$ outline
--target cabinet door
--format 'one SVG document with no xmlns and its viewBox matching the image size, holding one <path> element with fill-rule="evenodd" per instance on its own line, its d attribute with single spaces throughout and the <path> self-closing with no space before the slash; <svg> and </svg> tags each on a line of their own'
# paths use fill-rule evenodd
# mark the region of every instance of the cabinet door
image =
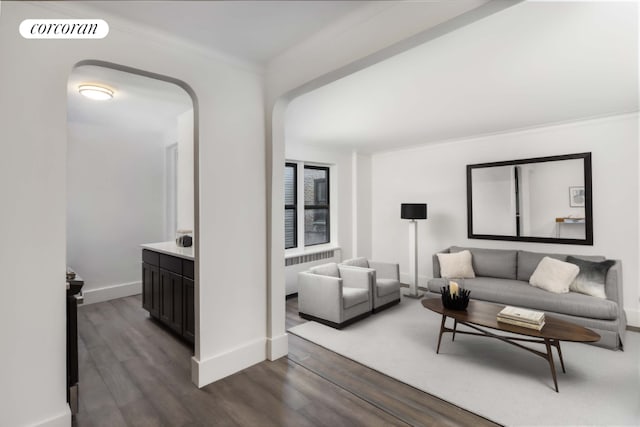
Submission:
<svg viewBox="0 0 640 427">
<path fill-rule="evenodd" d="M 166 324 L 178 332 L 182 333 L 183 298 L 182 293 L 182 276 L 160 268 L 160 291 L 161 295 L 160 314 L 160 319 Z"/>
<path fill-rule="evenodd" d="M 183 298 L 184 302 L 183 329 L 183 337 L 193 344 L 195 337 L 195 323 L 194 300 L 195 299 L 194 292 L 194 281 L 185 277 L 183 280 Z"/>
<path fill-rule="evenodd" d="M 147 263 L 142 263 L 142 282 L 143 288 L 142 297 L 143 301 L 142 302 L 143 308 L 150 312 L 153 316 L 159 317 L 160 301 L 160 286 L 159 267 L 151 265 Z"/>
</svg>

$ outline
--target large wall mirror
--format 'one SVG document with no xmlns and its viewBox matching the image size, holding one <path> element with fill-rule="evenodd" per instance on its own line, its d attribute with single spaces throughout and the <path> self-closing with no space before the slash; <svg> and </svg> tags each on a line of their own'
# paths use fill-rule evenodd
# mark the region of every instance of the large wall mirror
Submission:
<svg viewBox="0 0 640 427">
<path fill-rule="evenodd" d="M 568 244 L 593 245 L 592 191 L 591 174 L 591 153 L 574 154 L 467 165 L 467 201 L 468 237 L 476 239 L 505 240 Z"/>
</svg>

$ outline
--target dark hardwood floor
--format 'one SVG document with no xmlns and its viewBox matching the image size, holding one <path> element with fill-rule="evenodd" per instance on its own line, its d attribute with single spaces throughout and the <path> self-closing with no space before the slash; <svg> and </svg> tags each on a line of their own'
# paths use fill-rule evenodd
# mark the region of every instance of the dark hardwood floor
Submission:
<svg viewBox="0 0 640 427">
<path fill-rule="evenodd" d="M 390 378 L 296 336 L 289 334 L 289 357 L 260 363 L 201 389 L 196 388 L 190 381 L 190 360 L 193 350 L 154 320 L 142 309 L 140 295 L 96 304 L 78 307 L 80 379 L 80 411 L 74 419 L 75 426 L 376 426 L 495 425 L 487 420 Z M 298 317 L 296 298 L 287 301 L 286 325 L 287 329 L 305 321 Z"/>
</svg>

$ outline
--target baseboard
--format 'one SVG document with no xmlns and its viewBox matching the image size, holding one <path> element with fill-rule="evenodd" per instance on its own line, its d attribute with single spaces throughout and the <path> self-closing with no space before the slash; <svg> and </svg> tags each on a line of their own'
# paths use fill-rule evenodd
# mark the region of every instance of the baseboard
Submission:
<svg viewBox="0 0 640 427">
<path fill-rule="evenodd" d="M 268 360 L 273 361 L 283 357 L 287 356 L 288 352 L 288 336 L 286 333 L 279 336 L 272 338 L 267 338 L 266 344 L 267 346 L 267 356 Z"/>
<path fill-rule="evenodd" d="M 627 324 L 630 326 L 636 327 L 640 327 L 640 310 L 637 310 L 625 308 L 625 312 L 627 317 Z"/>
<path fill-rule="evenodd" d="M 95 289 L 82 290 L 84 297 L 84 304 L 91 304 L 110 300 L 138 294 L 142 293 L 142 284 L 141 280 L 136 282 L 132 282 Z"/>
<path fill-rule="evenodd" d="M 65 405 L 65 410 L 61 413 L 55 416 L 50 418 L 43 421 L 40 421 L 34 424 L 35 426 L 40 427 L 68 427 L 71 425 L 72 421 L 71 411 L 68 405 Z"/>
<path fill-rule="evenodd" d="M 192 359 L 192 382 L 200 388 L 265 360 L 265 338 L 260 338 L 242 346 L 204 360 L 199 360 L 194 356 Z"/>
<path fill-rule="evenodd" d="M 292 298 L 297 298 L 298 296 L 298 292 L 293 292 L 295 293 L 287 294 L 285 298 L 287 299 L 285 300 L 294 299 Z"/>
</svg>

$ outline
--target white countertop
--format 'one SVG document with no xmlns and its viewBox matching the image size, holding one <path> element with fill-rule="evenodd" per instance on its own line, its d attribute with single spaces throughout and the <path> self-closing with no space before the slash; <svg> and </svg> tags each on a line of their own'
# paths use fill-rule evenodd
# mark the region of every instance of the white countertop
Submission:
<svg viewBox="0 0 640 427">
<path fill-rule="evenodd" d="M 174 241 L 168 241 L 170 242 L 149 243 L 139 245 L 143 248 L 166 254 L 171 255 L 190 260 L 194 260 L 194 250 L 193 246 L 189 247 L 178 247 Z"/>
</svg>

